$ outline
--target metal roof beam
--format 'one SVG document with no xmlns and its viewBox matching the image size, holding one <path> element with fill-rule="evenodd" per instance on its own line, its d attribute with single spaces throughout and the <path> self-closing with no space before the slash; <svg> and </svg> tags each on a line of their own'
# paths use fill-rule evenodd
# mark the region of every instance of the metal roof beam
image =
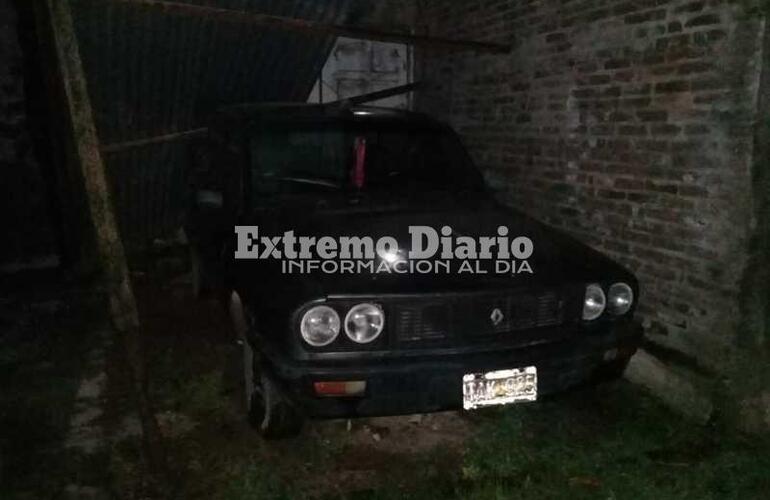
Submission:
<svg viewBox="0 0 770 500">
<path fill-rule="evenodd" d="M 105 145 L 101 147 L 102 153 L 107 154 L 119 153 L 124 151 L 138 148 L 149 145 L 184 140 L 188 140 L 203 137 L 209 132 L 207 127 L 194 129 L 177 132 L 172 132 L 161 135 L 139 139 Z"/>
<path fill-rule="evenodd" d="M 329 24 L 295 18 L 244 11 L 205 6 L 162 0 L 107 0 L 112 2 L 153 9 L 163 13 L 200 18 L 202 17 L 222 22 L 249 24 L 304 33 L 345 37 L 395 43 L 399 43 L 452 51 L 474 51 L 500 54 L 510 52 L 511 45 L 487 42 L 426 36 L 392 32 L 356 26 Z"/>
</svg>

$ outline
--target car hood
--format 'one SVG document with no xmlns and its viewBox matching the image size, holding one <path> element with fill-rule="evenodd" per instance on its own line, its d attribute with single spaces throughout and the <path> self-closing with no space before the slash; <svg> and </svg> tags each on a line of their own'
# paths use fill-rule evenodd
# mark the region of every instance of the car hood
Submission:
<svg viewBox="0 0 770 500">
<path fill-rule="evenodd" d="M 384 236 L 391 236 L 397 239 L 400 249 L 408 250 L 411 246 L 410 226 L 428 226 L 440 231 L 443 226 L 451 226 L 454 236 L 496 236 L 499 225 L 508 227 L 510 240 L 518 236 L 526 236 L 533 241 L 533 254 L 525 260 L 532 272 L 496 273 L 494 263 L 481 264 L 487 273 L 457 272 L 462 261 L 455 259 L 450 273 L 333 273 L 287 274 L 282 271 L 280 262 L 273 260 L 234 260 L 233 279 L 241 289 L 263 301 L 276 302 L 288 297 L 297 302 L 342 295 L 418 294 L 520 288 L 625 280 L 636 286 L 633 276 L 620 265 L 575 239 L 524 214 L 492 200 L 432 200 L 428 197 L 421 203 L 413 203 L 407 206 L 368 205 L 365 201 L 353 204 L 314 206 L 298 203 L 256 211 L 240 219 L 238 225 L 259 226 L 259 236 L 279 236 L 293 230 L 296 236 L 349 236 L 370 237 L 375 241 Z M 519 270 L 522 262 L 512 258 L 506 260 L 514 269 Z M 469 262 L 472 269 L 476 270 L 476 262 Z M 440 250 L 434 260 L 441 259 Z"/>
</svg>

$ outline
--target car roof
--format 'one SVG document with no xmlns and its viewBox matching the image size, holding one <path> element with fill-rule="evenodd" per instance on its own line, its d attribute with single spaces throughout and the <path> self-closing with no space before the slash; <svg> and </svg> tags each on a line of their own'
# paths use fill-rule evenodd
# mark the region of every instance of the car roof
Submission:
<svg viewBox="0 0 770 500">
<path fill-rule="evenodd" d="M 230 125 L 246 125 L 252 122 L 279 121 L 284 123 L 295 121 L 349 121 L 374 124 L 381 123 L 399 123 L 434 127 L 441 126 L 439 122 L 425 114 L 405 110 L 372 106 L 348 106 L 343 103 L 323 104 L 299 103 L 294 102 L 284 103 L 268 103 L 233 105 L 217 109 L 215 122 L 224 122 Z"/>
</svg>

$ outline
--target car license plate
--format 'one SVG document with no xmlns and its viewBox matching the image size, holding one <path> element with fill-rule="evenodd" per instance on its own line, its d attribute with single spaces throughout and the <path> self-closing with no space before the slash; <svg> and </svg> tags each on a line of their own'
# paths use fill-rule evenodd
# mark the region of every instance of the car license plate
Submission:
<svg viewBox="0 0 770 500">
<path fill-rule="evenodd" d="M 535 401 L 537 397 L 537 370 L 535 365 L 523 368 L 500 370 L 484 373 L 467 374 L 463 376 L 463 407 L 467 410 L 488 406 L 501 405 L 525 401 Z"/>
</svg>

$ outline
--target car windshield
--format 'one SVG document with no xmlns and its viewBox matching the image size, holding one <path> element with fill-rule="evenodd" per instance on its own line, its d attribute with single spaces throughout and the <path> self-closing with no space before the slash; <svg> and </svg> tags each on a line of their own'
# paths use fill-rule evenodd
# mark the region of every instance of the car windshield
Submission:
<svg viewBox="0 0 770 500">
<path fill-rule="evenodd" d="M 482 191 L 483 179 L 470 162 L 457 137 L 449 131 L 437 128 L 401 126 L 309 126 L 262 129 L 253 134 L 250 143 L 252 174 L 254 192 L 262 195 L 300 191 L 304 192 L 345 191 L 364 193 L 404 194 L 429 191 Z"/>
</svg>

